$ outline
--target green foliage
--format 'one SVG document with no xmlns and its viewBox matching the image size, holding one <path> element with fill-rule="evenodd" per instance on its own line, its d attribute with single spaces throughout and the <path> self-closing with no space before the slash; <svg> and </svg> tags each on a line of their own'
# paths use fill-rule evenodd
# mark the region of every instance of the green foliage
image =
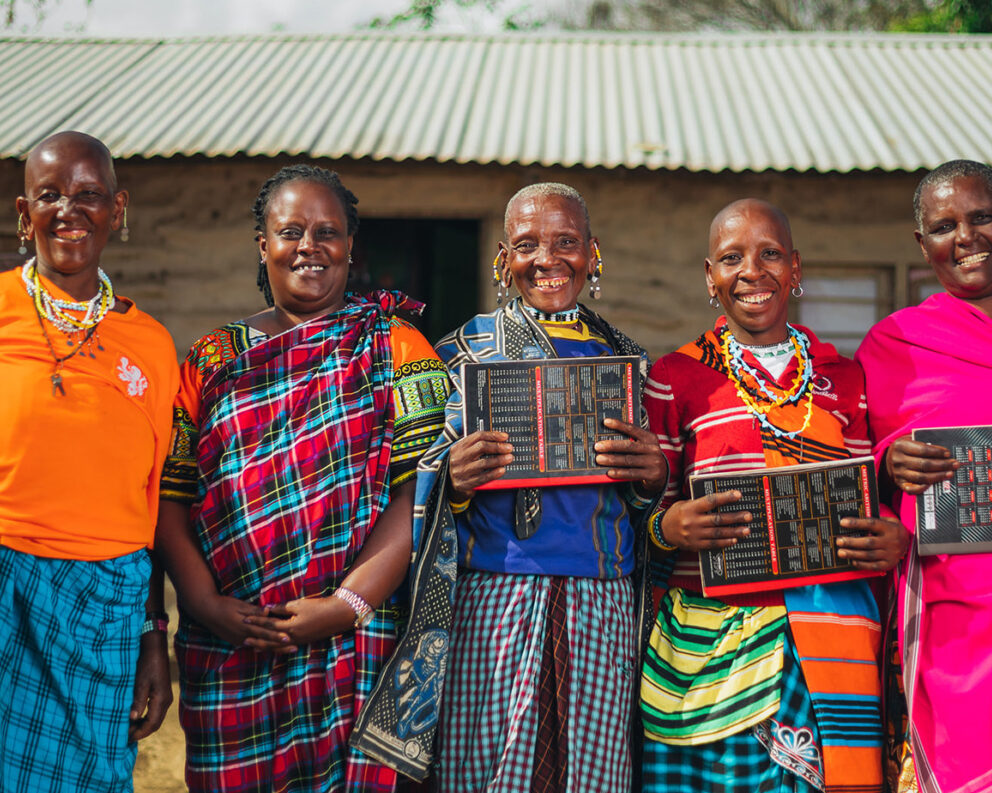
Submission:
<svg viewBox="0 0 992 793">
<path fill-rule="evenodd" d="M 443 8 L 455 6 L 465 9 L 478 8 L 490 14 L 501 14 L 504 30 L 532 29 L 545 26 L 574 30 L 653 30 L 676 31 L 716 30 L 763 31 L 865 31 L 886 30 L 912 32 L 992 32 L 992 0 L 574 0 L 570 2 L 546 3 L 540 13 L 526 3 L 513 0 L 410 0 L 409 8 L 392 17 L 373 20 L 372 27 L 392 29 L 415 27 L 425 31 L 434 27 Z"/>
<path fill-rule="evenodd" d="M 889 30 L 896 32 L 929 33 L 992 33 L 992 4 L 987 0 L 942 0 L 936 7 L 896 20 L 889 25 Z"/>
<path fill-rule="evenodd" d="M 513 8 L 508 8 L 504 0 L 411 0 L 410 5 L 403 11 L 391 17 L 375 17 L 370 24 L 370 28 L 393 30 L 413 28 L 423 30 L 430 30 L 437 24 L 439 11 L 446 6 L 454 6 L 465 9 L 474 8 L 493 14 L 498 12 L 503 14 L 501 25 L 504 30 L 509 31 L 533 30 L 542 27 L 549 18 L 534 16 L 529 3 L 517 3 Z"/>
</svg>

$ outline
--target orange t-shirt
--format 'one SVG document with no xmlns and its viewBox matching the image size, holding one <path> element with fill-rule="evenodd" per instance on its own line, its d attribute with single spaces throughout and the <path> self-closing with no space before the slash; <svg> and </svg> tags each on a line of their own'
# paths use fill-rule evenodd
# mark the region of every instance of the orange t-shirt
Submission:
<svg viewBox="0 0 992 793">
<path fill-rule="evenodd" d="M 171 432 L 172 403 L 178 388 L 178 369 L 173 342 L 164 327 L 132 305 L 124 313 L 110 312 L 99 325 L 98 338 L 103 350 L 92 347 L 95 358 L 79 352 L 62 365 L 63 394 L 52 395 L 53 356 L 44 339 L 35 309 L 22 281 L 20 268 L 0 274 L 0 545 L 37 556 L 84 560 L 101 560 L 121 556 L 152 544 L 156 519 L 160 476 Z M 45 320 L 49 337 L 60 357 L 70 351 L 64 334 Z M 71 299 L 52 284 L 43 281 L 52 296 Z"/>
</svg>

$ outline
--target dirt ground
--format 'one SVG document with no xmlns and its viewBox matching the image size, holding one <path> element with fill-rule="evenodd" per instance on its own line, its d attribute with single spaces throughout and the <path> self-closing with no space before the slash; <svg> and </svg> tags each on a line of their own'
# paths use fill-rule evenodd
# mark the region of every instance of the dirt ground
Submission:
<svg viewBox="0 0 992 793">
<path fill-rule="evenodd" d="M 161 728 L 151 736 L 140 742 L 134 775 L 135 793 L 186 793 L 187 789 L 184 780 L 185 743 L 178 719 L 178 678 L 173 650 L 172 640 L 178 621 L 174 592 L 167 582 L 166 587 L 166 607 L 170 615 L 170 631 L 169 642 L 173 684 L 174 701 Z"/>
</svg>

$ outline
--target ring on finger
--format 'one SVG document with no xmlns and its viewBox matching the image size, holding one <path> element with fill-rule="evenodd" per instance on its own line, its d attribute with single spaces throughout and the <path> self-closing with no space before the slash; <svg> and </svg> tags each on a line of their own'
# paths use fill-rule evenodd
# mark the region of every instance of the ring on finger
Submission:
<svg viewBox="0 0 992 793">
<path fill-rule="evenodd" d="M 720 525 L 721 523 L 721 516 L 719 513 L 715 513 L 713 517 L 713 520 L 712 525 L 715 527 Z"/>
</svg>

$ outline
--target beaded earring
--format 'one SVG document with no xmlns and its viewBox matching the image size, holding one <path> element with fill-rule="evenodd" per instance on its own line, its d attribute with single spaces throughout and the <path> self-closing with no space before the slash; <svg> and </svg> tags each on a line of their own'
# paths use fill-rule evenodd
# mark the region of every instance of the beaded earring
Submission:
<svg viewBox="0 0 992 793">
<path fill-rule="evenodd" d="M 509 285 L 504 283 L 499 267 L 504 255 L 503 251 L 499 251 L 493 261 L 493 286 L 497 287 L 496 302 L 499 307 L 502 303 L 504 298 L 509 298 Z"/>
<path fill-rule="evenodd" d="M 23 256 L 27 254 L 26 242 L 28 238 L 23 226 L 23 215 L 19 214 L 17 224 L 17 236 L 20 243 L 17 250 L 18 254 Z"/>
<path fill-rule="evenodd" d="M 599 247 L 597 242 L 592 241 L 592 249 L 596 259 L 596 264 L 593 273 L 589 276 L 590 284 L 589 294 L 592 299 L 597 300 L 601 298 L 601 288 L 599 281 L 603 273 L 603 261 Z"/>
<path fill-rule="evenodd" d="M 122 242 L 127 242 L 129 239 L 129 231 L 127 223 L 127 209 L 126 204 L 123 209 L 123 220 L 122 225 L 120 231 L 120 238 Z"/>
<path fill-rule="evenodd" d="M 715 295 L 711 295 L 708 301 L 711 308 L 715 309 L 719 309 L 720 305 L 719 300 Z"/>
</svg>

